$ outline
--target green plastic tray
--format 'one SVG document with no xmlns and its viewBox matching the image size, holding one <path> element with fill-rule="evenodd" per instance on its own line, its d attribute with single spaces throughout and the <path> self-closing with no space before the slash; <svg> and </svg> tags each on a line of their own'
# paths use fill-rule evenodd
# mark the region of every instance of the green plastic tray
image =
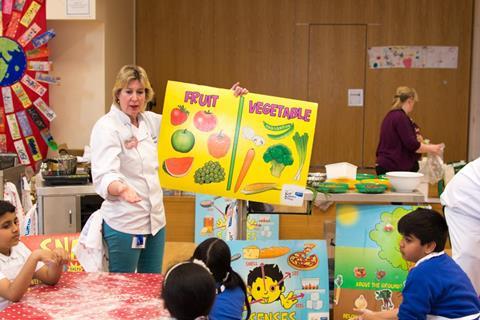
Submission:
<svg viewBox="0 0 480 320">
<path fill-rule="evenodd" d="M 382 184 L 370 183 L 360 183 L 355 185 L 356 188 L 359 193 L 375 194 L 384 193 L 387 188 L 387 186 Z"/>
<path fill-rule="evenodd" d="M 325 182 L 324 183 L 320 183 L 320 184 L 317 188 L 318 191 L 324 193 L 346 193 L 348 189 L 348 184 L 343 183 Z"/>
<path fill-rule="evenodd" d="M 356 180 L 360 180 L 359 181 L 367 179 L 374 179 L 378 177 L 374 174 L 362 173 L 358 173 L 356 176 Z"/>
</svg>

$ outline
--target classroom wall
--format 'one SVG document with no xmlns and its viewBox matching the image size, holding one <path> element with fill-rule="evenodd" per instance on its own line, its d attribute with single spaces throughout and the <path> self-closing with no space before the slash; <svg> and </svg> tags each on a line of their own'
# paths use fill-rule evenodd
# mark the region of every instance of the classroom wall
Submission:
<svg viewBox="0 0 480 320">
<path fill-rule="evenodd" d="M 65 0 L 49 0 L 47 8 L 47 24 L 49 28 L 54 28 L 57 35 L 49 44 L 51 54 L 50 58 L 54 66 L 53 74 L 62 78 L 61 86 L 50 86 L 50 103 L 57 116 L 51 124 L 51 131 L 53 136 L 58 143 L 66 143 L 69 149 L 83 149 L 85 145 L 89 143 L 91 129 L 95 122 L 99 118 L 109 110 L 112 99 L 111 92 L 116 74 L 122 65 L 134 62 L 134 3 L 130 0 L 90 0 L 92 14 L 87 17 L 69 17 L 65 15 Z"/>
<path fill-rule="evenodd" d="M 326 162 L 347 161 L 363 166 L 373 167 L 380 123 L 389 108 L 395 88 L 401 84 L 417 88 L 420 98 L 413 116 L 422 129 L 423 135 L 435 143 L 444 142 L 447 146 L 444 158 L 448 161 L 467 159 L 469 120 L 470 82 L 473 18 L 473 0 L 413 0 L 395 1 L 373 0 L 205 0 L 201 1 L 181 0 L 144 0 L 136 2 L 136 61 L 148 71 L 157 94 L 157 111 L 161 112 L 166 82 L 172 80 L 203 84 L 227 88 L 237 80 L 254 92 L 319 102 L 319 115 L 312 159 L 313 168 L 321 168 Z M 393 69 L 369 70 L 366 52 L 367 47 L 385 45 L 435 45 L 459 47 L 458 69 Z M 366 91 L 364 108 L 347 107 L 347 88 L 362 88 Z"/>
</svg>

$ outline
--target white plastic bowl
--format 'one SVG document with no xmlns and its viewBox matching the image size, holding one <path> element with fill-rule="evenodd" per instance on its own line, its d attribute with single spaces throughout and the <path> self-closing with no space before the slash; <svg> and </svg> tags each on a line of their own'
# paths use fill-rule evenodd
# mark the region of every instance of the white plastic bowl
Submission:
<svg viewBox="0 0 480 320">
<path fill-rule="evenodd" d="M 389 180 L 395 192 L 413 192 L 419 185 L 424 174 L 416 172 L 398 171 L 393 171 L 388 173 L 387 171 L 386 176 Z"/>
</svg>

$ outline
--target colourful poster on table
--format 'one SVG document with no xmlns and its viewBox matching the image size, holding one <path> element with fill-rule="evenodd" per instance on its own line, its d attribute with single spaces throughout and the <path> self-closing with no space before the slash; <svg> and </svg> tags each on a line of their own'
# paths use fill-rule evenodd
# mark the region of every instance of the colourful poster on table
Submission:
<svg viewBox="0 0 480 320">
<path fill-rule="evenodd" d="M 303 205 L 303 198 L 309 167 L 317 114 L 317 104 L 309 102 L 250 93 L 236 98 L 230 90 L 177 82 L 168 81 L 164 104 L 160 138 L 158 145 L 159 162 L 164 170 L 158 170 L 163 187 L 193 192 L 268 203 L 298 206 Z"/>
<path fill-rule="evenodd" d="M 240 239 L 237 233 L 239 220 L 238 218 L 237 200 L 211 195 L 196 194 L 195 203 L 195 243 L 199 243 L 211 237 L 216 237 L 227 241 Z M 246 224 L 246 240 L 278 240 L 279 232 L 279 216 L 271 214 L 248 214 Z"/>
<path fill-rule="evenodd" d="M 58 248 L 63 249 L 70 255 L 70 259 L 67 265 L 65 271 L 74 272 L 80 272 L 84 271 L 83 267 L 81 266 L 71 249 L 77 245 L 78 241 L 79 234 L 75 233 L 70 234 L 63 234 L 41 235 L 22 236 L 20 241 L 32 251 L 37 249 L 41 249 L 52 250 Z"/>
<path fill-rule="evenodd" d="M 328 261 L 327 259 L 326 244 L 324 240 L 274 240 L 270 241 L 233 241 L 227 242 L 231 250 L 233 259 L 232 268 L 242 276 L 247 286 L 247 292 L 252 311 L 251 319 L 282 319 L 329 320 L 329 312 Z"/>
<path fill-rule="evenodd" d="M 401 293 L 411 264 L 403 259 L 399 249 L 399 244 L 401 237 L 397 230 L 397 224 L 400 218 L 418 207 L 410 206 L 380 205 L 345 205 L 337 204 L 335 260 L 334 288 L 334 318 L 339 320 L 352 318 L 359 315 L 352 310 L 367 308 L 374 311 L 389 310 L 398 307 L 401 301 Z"/>
</svg>

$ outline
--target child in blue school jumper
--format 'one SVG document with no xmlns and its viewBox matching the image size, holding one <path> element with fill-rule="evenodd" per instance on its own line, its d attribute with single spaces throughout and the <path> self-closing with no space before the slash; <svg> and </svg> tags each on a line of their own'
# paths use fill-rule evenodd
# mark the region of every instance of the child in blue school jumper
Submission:
<svg viewBox="0 0 480 320">
<path fill-rule="evenodd" d="M 402 292 L 403 300 L 398 309 L 386 311 L 373 312 L 369 310 L 354 310 L 363 313 L 358 319 L 398 319 L 402 320 L 441 319 L 459 319 L 463 320 L 480 319 L 480 300 L 475 291 L 471 282 L 463 270 L 443 251 L 447 240 L 448 228 L 444 217 L 434 210 L 419 208 L 401 218 L 398 223 L 398 230 L 402 237 L 400 244 L 400 251 L 404 259 L 416 264 L 410 271 Z"/>
<path fill-rule="evenodd" d="M 240 275 L 231 268 L 231 252 L 227 244 L 223 240 L 216 238 L 209 238 L 199 244 L 194 252 L 192 259 L 197 259 L 204 262 L 211 272 L 215 280 L 217 288 L 217 293 L 214 305 L 209 315 L 209 320 L 241 320 L 245 305 L 247 312 L 245 319 L 249 319 L 250 315 L 250 305 L 247 298 L 246 286 Z"/>
</svg>

